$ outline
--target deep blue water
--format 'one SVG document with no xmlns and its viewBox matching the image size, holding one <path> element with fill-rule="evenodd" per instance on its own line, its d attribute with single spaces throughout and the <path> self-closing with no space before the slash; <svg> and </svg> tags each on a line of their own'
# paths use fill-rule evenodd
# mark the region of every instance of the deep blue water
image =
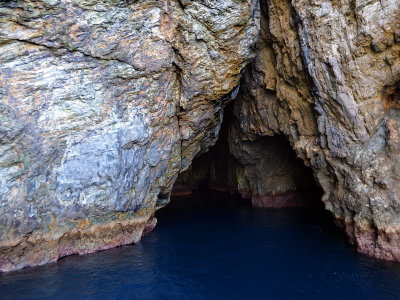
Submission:
<svg viewBox="0 0 400 300">
<path fill-rule="evenodd" d="M 223 194 L 211 192 L 188 197 L 172 199 L 172 204 L 158 212 L 159 225 L 136 246 L 126 246 L 85 256 L 71 256 L 49 265 L 21 270 L 0 275 L 0 299 L 9 299 L 202 299 L 400 299 L 400 264 L 379 261 L 356 253 L 353 247 L 348 244 L 343 233 L 333 225 L 329 214 L 316 209 L 305 208 L 277 209 L 256 209 L 249 206 L 246 202 L 232 199 Z"/>
</svg>

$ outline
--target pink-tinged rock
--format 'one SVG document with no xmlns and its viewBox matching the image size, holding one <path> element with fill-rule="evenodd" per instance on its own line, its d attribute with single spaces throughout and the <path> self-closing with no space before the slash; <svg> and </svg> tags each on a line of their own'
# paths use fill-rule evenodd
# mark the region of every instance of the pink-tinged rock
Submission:
<svg viewBox="0 0 400 300">
<path fill-rule="evenodd" d="M 297 207 L 305 207 L 318 206 L 321 204 L 321 200 L 315 194 L 309 193 L 305 193 L 294 192 L 290 193 L 287 193 L 279 195 L 259 196 L 251 196 L 251 202 L 254 207 L 267 208 L 274 208 Z"/>
</svg>

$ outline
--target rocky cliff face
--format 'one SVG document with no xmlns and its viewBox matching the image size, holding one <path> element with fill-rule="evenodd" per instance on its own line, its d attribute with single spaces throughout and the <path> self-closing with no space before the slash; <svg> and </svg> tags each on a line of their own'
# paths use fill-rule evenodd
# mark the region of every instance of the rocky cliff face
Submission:
<svg viewBox="0 0 400 300">
<path fill-rule="evenodd" d="M 384 259 L 400 260 L 400 68 L 400 3 L 396 0 L 344 0 L 340 1 L 270 0 L 228 0 L 221 1 L 153 0 L 126 1 L 122 0 L 86 1 L 55 0 L 37 1 L 20 0 L 0 2 L 0 270 L 4 271 L 54 261 L 65 255 L 91 252 L 137 241 L 155 225 L 154 211 L 168 202 L 171 189 L 179 173 L 187 169 L 195 156 L 207 151 L 217 140 L 225 104 L 236 97 L 228 140 L 230 150 L 237 161 L 229 172 L 236 189 L 259 205 L 279 200 L 278 196 L 295 191 L 308 184 L 303 181 L 301 164 L 287 158 L 282 137 L 286 136 L 296 153 L 313 172 L 324 192 L 323 201 L 361 252 Z M 253 62 L 240 74 L 251 58 Z"/>
<path fill-rule="evenodd" d="M 259 11 L 256 1 L 239 0 L 213 1 L 181 1 L 169 0 L 157 1 L 93 0 L 77 1 L 57 0 L 35 1 L 22 0 L 0 2 L 0 270 L 5 271 L 54 261 L 63 256 L 77 253 L 82 254 L 138 241 L 143 233 L 155 226 L 154 209 L 168 203 L 170 190 L 179 172 L 185 170 L 197 153 L 206 151 L 217 139 L 224 105 L 231 97 L 240 80 L 240 72 L 249 59 L 258 33 Z"/>
<path fill-rule="evenodd" d="M 231 144 L 238 159 L 248 154 L 242 145 L 250 149 L 264 137 L 283 133 L 287 136 L 296 152 L 313 171 L 324 192 L 323 200 L 327 208 L 345 228 L 351 242 L 355 243 L 359 251 L 383 259 L 400 260 L 400 187 L 399 182 L 400 146 L 400 2 L 395 0 L 373 1 L 315 1 L 263 0 L 261 4 L 262 12 L 261 34 L 257 46 L 256 57 L 242 79 L 241 101 L 236 102 L 235 112 L 238 126 L 234 128 Z M 257 181 L 269 181 L 266 176 Z M 261 196 L 253 193 L 253 197 Z"/>
</svg>

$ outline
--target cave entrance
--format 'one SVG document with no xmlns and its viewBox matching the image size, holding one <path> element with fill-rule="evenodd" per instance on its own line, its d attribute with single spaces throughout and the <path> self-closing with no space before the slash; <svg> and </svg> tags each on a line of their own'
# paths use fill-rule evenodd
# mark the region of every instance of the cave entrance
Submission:
<svg viewBox="0 0 400 300">
<path fill-rule="evenodd" d="M 224 117 L 217 143 L 207 152 L 196 157 L 193 161 L 189 169 L 180 174 L 172 191 L 172 197 L 188 195 L 197 190 L 216 190 L 240 196 L 244 199 L 249 199 L 254 206 L 275 208 L 297 206 L 321 206 L 322 189 L 315 181 L 311 169 L 305 166 L 302 160 L 297 157 L 285 135 L 267 136 L 261 137 L 255 140 L 241 140 L 238 136 L 238 123 L 233 114 L 233 101 L 225 108 Z"/>
</svg>

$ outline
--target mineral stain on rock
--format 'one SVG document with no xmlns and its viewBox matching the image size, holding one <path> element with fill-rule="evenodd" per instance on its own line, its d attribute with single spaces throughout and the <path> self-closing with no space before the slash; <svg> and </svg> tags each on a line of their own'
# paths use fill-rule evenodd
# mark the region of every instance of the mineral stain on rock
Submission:
<svg viewBox="0 0 400 300">
<path fill-rule="evenodd" d="M 384 106 L 386 110 L 393 108 L 400 109 L 400 83 L 399 81 L 396 85 L 386 86 L 384 90 L 383 95 Z"/>
<path fill-rule="evenodd" d="M 191 190 L 207 175 L 209 187 L 238 192 L 258 206 L 290 206 L 290 194 L 302 190 L 323 188 L 322 202 L 344 228 L 350 240 L 362 252 L 379 258 L 400 261 L 400 170 L 400 116 L 399 107 L 400 57 L 400 3 L 395 0 L 351 1 L 235 0 L 213 1 L 144 0 L 138 1 L 26 1 L 19 0 L 0 2 L 0 271 L 7 271 L 54 261 L 65 255 L 87 253 L 137 241 L 155 225 L 154 211 L 168 203 L 172 187 L 181 173 L 176 185 Z M 225 106 L 232 106 L 226 110 L 229 122 L 221 129 Z M 219 135 L 221 142 L 209 154 L 205 154 L 217 141 Z M 203 153 L 203 163 L 197 169 L 195 157 L 199 159 Z"/>
</svg>

